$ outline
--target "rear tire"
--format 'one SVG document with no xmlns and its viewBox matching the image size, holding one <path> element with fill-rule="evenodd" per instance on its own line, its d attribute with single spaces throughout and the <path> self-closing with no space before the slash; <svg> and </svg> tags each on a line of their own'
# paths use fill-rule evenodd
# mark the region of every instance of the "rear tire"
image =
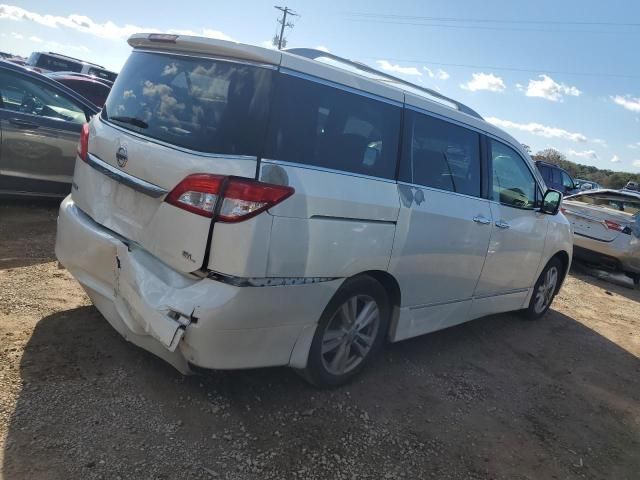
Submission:
<svg viewBox="0 0 640 480">
<path fill-rule="evenodd" d="M 525 318 L 532 320 L 536 320 L 542 317 L 548 311 L 559 289 L 564 269 L 562 262 L 557 258 L 552 258 L 545 267 L 541 273 L 534 287 L 530 302 L 528 308 L 523 311 Z"/>
<path fill-rule="evenodd" d="M 388 331 L 390 308 L 388 297 L 382 285 L 370 276 L 363 275 L 346 280 L 325 309 L 319 321 L 310 349 L 306 369 L 299 371 L 305 379 L 317 387 L 335 387 L 346 383 L 361 372 L 380 348 Z"/>
</svg>

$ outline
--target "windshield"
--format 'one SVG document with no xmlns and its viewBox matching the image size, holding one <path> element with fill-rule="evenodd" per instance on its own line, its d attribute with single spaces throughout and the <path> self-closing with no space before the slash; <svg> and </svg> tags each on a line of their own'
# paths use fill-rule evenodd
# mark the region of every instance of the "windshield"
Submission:
<svg viewBox="0 0 640 480">
<path fill-rule="evenodd" d="M 257 156 L 266 126 L 273 70 L 261 67 L 225 61 L 155 53 L 134 52 L 118 76 L 105 105 L 102 116 L 127 129 L 175 145 L 201 152 Z"/>
</svg>

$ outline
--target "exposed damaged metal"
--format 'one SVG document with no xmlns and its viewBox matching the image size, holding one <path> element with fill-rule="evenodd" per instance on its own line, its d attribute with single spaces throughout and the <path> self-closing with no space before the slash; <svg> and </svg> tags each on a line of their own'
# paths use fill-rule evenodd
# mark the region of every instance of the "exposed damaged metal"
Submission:
<svg viewBox="0 0 640 480">
<path fill-rule="evenodd" d="M 341 277 L 260 277 L 244 278 L 227 275 L 216 272 L 209 272 L 207 278 L 239 287 L 257 287 L 301 285 L 312 284 L 336 280 Z"/>
</svg>

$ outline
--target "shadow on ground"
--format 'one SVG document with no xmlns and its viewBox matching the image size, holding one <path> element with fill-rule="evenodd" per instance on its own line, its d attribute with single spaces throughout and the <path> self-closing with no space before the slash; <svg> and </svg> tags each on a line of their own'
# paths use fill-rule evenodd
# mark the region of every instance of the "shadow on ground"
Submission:
<svg viewBox="0 0 640 480">
<path fill-rule="evenodd" d="M 292 478 L 600 478 L 633 479 L 640 470 L 640 363 L 638 358 L 568 316 L 552 310 L 541 322 L 527 322 L 514 315 L 492 316 L 434 334 L 388 346 L 370 369 L 353 385 L 323 392 L 309 387 L 289 368 L 217 373 L 184 378 L 157 358 L 127 343 L 113 331 L 93 307 L 82 307 L 44 317 L 37 325 L 18 366 L 23 385 L 9 425 L 3 468 L 6 479 L 131 478 L 232 478 L 245 479 Z"/>
<path fill-rule="evenodd" d="M 599 269 L 574 259 L 572 264 L 571 273 L 578 278 L 583 281 L 599 288 L 603 288 L 617 294 L 634 301 L 640 302 L 640 290 L 634 286 L 633 281 L 623 273 L 617 272 L 610 272 Z"/>
</svg>

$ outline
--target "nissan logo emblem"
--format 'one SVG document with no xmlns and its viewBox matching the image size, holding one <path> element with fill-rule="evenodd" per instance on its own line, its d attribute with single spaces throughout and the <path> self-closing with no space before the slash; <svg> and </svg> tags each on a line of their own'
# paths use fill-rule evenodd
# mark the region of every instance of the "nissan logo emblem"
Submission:
<svg viewBox="0 0 640 480">
<path fill-rule="evenodd" d="M 125 146 L 120 146 L 118 150 L 117 149 L 116 157 L 117 163 L 120 168 L 124 168 L 127 164 L 128 158 L 127 150 Z"/>
</svg>

